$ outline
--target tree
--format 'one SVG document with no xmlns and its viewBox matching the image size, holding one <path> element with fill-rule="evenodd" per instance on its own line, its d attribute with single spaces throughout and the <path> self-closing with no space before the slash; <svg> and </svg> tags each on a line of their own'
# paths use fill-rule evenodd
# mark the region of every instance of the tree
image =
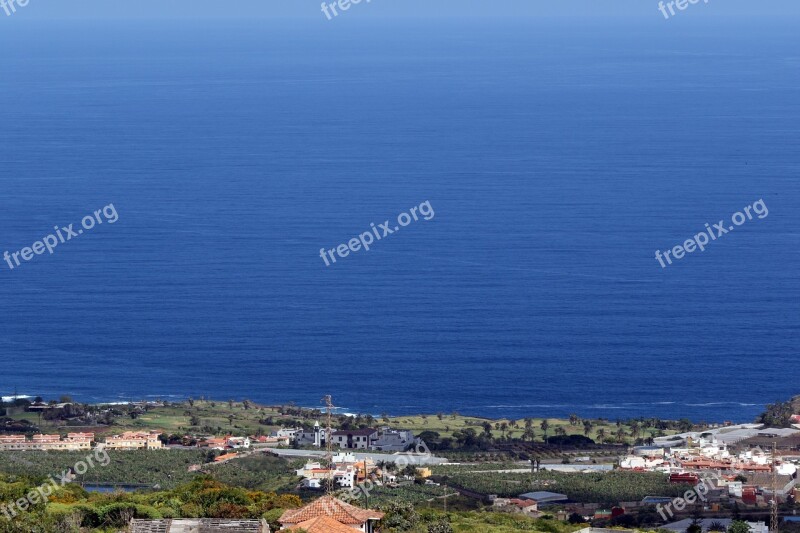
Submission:
<svg viewBox="0 0 800 533">
<path fill-rule="evenodd" d="M 701 522 L 695 518 L 688 527 L 686 531 L 686 533 L 703 533 L 703 528 Z"/>
<path fill-rule="evenodd" d="M 415 528 L 420 523 L 420 518 L 413 505 L 408 502 L 392 501 L 380 509 L 386 514 L 380 523 L 382 528 L 393 528 L 400 531 L 407 531 Z"/>
<path fill-rule="evenodd" d="M 721 522 L 715 521 L 709 525 L 708 530 L 710 532 L 719 532 L 724 533 L 726 532 L 726 528 Z"/>
<path fill-rule="evenodd" d="M 427 444 L 436 443 L 440 438 L 440 434 L 437 432 L 429 430 L 425 430 L 418 435 L 418 438 L 425 442 Z"/>
<path fill-rule="evenodd" d="M 786 428 L 791 426 L 791 417 L 794 413 L 792 402 L 788 401 L 789 402 L 778 402 L 768 405 L 765 412 L 760 415 L 758 419 L 759 423 L 765 424 L 771 427 Z"/>
<path fill-rule="evenodd" d="M 738 520 L 734 520 L 728 528 L 726 533 L 750 533 L 750 526 L 744 521 Z"/>
<path fill-rule="evenodd" d="M 430 524 L 429 524 L 427 529 L 428 533 L 453 533 L 453 529 L 449 522 L 445 518 L 438 521 Z"/>
<path fill-rule="evenodd" d="M 545 419 L 541 422 L 540 427 L 544 433 L 544 439 L 546 442 L 547 438 L 547 433 L 550 427 L 549 423 L 547 419 Z"/>
<path fill-rule="evenodd" d="M 569 417 L 569 421 L 570 425 L 575 426 L 577 425 L 580 419 L 579 418 L 577 414 L 570 414 Z"/>
<path fill-rule="evenodd" d="M 571 524 L 580 524 L 585 522 L 585 520 L 583 516 L 577 513 L 572 512 L 569 516 L 567 521 Z"/>
<path fill-rule="evenodd" d="M 483 429 L 486 436 L 491 437 L 492 435 L 492 426 L 490 422 L 486 421 L 485 420 L 482 424 Z"/>
<path fill-rule="evenodd" d="M 593 426 L 591 421 L 589 420 L 583 420 L 584 431 L 584 435 L 588 437 L 591 431 Z"/>
</svg>

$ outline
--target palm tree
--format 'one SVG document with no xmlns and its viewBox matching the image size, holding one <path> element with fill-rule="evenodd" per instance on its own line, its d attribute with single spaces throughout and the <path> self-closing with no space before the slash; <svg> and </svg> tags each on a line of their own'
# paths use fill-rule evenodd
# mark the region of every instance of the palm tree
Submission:
<svg viewBox="0 0 800 533">
<path fill-rule="evenodd" d="M 584 434 L 587 438 L 590 433 L 592 429 L 592 425 L 591 421 L 587 420 L 583 420 L 584 432 Z"/>
<path fill-rule="evenodd" d="M 546 442 L 547 438 L 547 433 L 550 426 L 548 421 L 549 420 L 545 419 L 541 422 L 540 427 L 544 433 L 544 439 Z"/>
<path fill-rule="evenodd" d="M 601 427 L 597 431 L 597 435 L 596 433 L 597 440 L 602 442 L 606 437 L 606 433 L 605 429 Z"/>
</svg>

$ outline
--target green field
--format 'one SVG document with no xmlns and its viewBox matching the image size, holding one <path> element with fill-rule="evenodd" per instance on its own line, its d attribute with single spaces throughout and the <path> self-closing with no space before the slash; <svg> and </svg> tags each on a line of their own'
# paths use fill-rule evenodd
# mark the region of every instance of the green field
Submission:
<svg viewBox="0 0 800 533">
<path fill-rule="evenodd" d="M 471 473 L 457 472 L 446 474 L 441 473 L 445 467 L 438 467 L 436 478 L 449 484 L 476 492 L 487 496 L 493 494 L 503 497 L 514 497 L 526 492 L 535 491 L 547 491 L 565 494 L 571 501 L 612 505 L 617 505 L 623 501 L 640 501 L 646 496 L 679 496 L 690 488 L 686 485 L 669 484 L 666 474 L 616 471 L 592 473 L 567 473 L 548 471 L 532 473 Z"/>
<path fill-rule="evenodd" d="M 324 424 L 324 415 L 317 410 L 303 409 L 292 406 L 263 406 L 248 402 L 193 400 L 177 403 L 169 403 L 136 411 L 126 406 L 93 406 L 94 409 L 104 410 L 113 409 L 114 416 L 109 417 L 110 424 L 83 425 L 77 420 L 48 421 L 36 413 L 25 412 L 20 408 L 11 409 L 9 416 L 14 419 L 26 420 L 38 426 L 42 432 L 94 431 L 103 436 L 128 430 L 159 430 L 167 434 L 223 434 L 246 435 L 267 434 L 281 427 L 300 425 L 311 426 L 316 420 Z M 644 420 L 632 423 L 603 420 L 585 420 L 574 416 L 571 420 L 547 419 L 547 430 L 542 428 L 543 418 L 493 420 L 454 413 L 392 417 L 386 415 L 362 416 L 354 420 L 341 416 L 334 416 L 335 426 L 346 421 L 362 426 L 374 426 L 384 425 L 411 430 L 418 434 L 424 431 L 436 432 L 442 437 L 452 437 L 453 433 L 470 428 L 483 435 L 488 425 L 493 439 L 525 437 L 528 442 L 543 442 L 545 436 L 551 437 L 559 434 L 587 436 L 597 442 L 618 443 L 631 443 L 635 439 L 645 439 L 665 434 L 657 428 L 658 420 Z"/>
</svg>

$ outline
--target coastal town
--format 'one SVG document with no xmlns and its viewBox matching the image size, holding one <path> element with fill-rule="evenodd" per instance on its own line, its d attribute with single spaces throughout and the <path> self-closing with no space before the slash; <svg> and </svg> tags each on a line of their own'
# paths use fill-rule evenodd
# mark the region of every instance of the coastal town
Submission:
<svg viewBox="0 0 800 533">
<path fill-rule="evenodd" d="M 284 498 L 279 512 L 258 512 L 243 504 L 218 516 L 187 516 L 154 506 L 151 512 L 133 509 L 118 516 L 117 525 L 131 531 L 184 531 L 175 528 L 227 520 L 246 531 L 416 531 L 415 526 L 398 527 L 397 513 L 418 514 L 426 509 L 438 516 L 435 525 L 445 532 L 458 513 L 540 524 L 544 521 L 561 522 L 569 532 L 580 526 L 692 532 L 723 531 L 742 523 L 753 533 L 797 528 L 798 468 L 800 464 L 800 413 L 796 399 L 764 414 L 764 422 L 701 424 L 650 420 L 612 421 L 597 419 L 491 421 L 454 414 L 416 417 L 334 415 L 329 411 L 288 406 L 259 406 L 249 402 L 191 400 L 184 403 L 146 402 L 122 406 L 93 406 L 25 399 L 5 404 L 0 435 L 0 473 L 11 475 L 31 474 L 14 467 L 37 457 L 73 459 L 92 451 L 105 454 L 116 467 L 67 468 L 68 481 L 86 502 L 131 498 L 196 483 L 224 483 L 252 490 L 274 480 L 282 481 L 273 498 Z M 228 413 L 229 429 L 204 425 L 204 415 Z M 4 506 L 1 518 L 18 518 L 38 505 Z M 125 478 L 126 461 L 151 465 L 152 472 Z M 176 432 L 166 423 L 178 412 L 195 430 Z M 182 465 L 165 476 L 158 473 L 171 463 Z M 440 426 L 452 429 L 452 437 L 444 436 Z M 34 431 L 38 424 L 58 431 Z M 92 520 L 81 516 L 81 524 L 92 525 Z M 11 480 L 0 477 L 0 488 Z M 23 425 L 30 431 L 14 432 Z M 161 420 L 165 428 L 153 428 Z"/>
</svg>

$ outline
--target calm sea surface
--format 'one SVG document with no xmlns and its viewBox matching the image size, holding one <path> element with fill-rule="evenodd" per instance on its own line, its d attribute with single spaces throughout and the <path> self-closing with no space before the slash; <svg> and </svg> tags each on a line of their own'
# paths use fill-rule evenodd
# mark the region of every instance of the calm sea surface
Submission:
<svg viewBox="0 0 800 533">
<path fill-rule="evenodd" d="M 317 406 L 325 393 L 345 410 L 375 413 L 457 412 L 493 416 L 651 416 L 750 421 L 765 404 L 800 392 L 800 280 L 800 41 L 794 25 L 769 20 L 666 23 L 655 15 L 652 25 L 548 22 L 385 22 L 369 27 L 346 20 L 305 25 L 290 23 L 53 23 L 0 19 L 0 252 L 22 248 L 112 202 L 120 220 L 100 226 L 13 270 L 0 261 L 0 392 L 50 396 L 65 394 L 87 401 L 204 396 Z M 326 269 L 318 250 L 334 247 L 427 200 L 436 212 L 432 221 L 421 220 Z M 750 222 L 663 270 L 654 257 L 655 249 L 667 250 L 762 198 L 770 215 Z"/>
</svg>

